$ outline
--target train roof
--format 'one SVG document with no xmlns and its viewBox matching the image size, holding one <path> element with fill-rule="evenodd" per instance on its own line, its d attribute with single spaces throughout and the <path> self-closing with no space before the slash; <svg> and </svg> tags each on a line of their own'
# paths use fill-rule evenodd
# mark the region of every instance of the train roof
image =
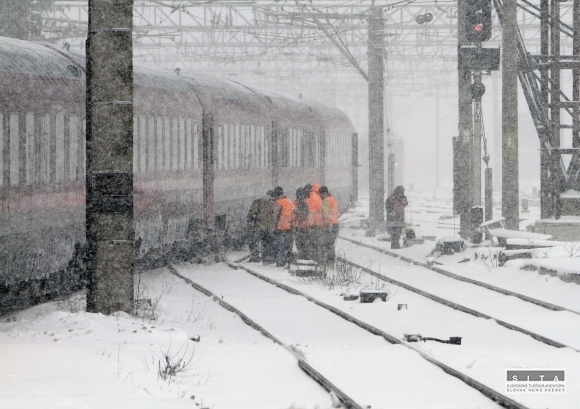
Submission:
<svg viewBox="0 0 580 409">
<path fill-rule="evenodd" d="M 41 44 L 27 41 L 4 37 L 0 37 L 0 72 L 4 72 L 12 74 L 20 74 L 62 79 L 78 80 L 82 73 L 73 65 L 71 60 L 63 53 L 58 52 Z"/>
<path fill-rule="evenodd" d="M 288 126 L 297 122 L 306 127 L 313 129 L 322 126 L 326 127 L 333 121 L 354 130 L 349 119 L 342 111 L 314 101 L 306 101 L 270 91 L 249 87 L 231 80 L 216 78 L 196 73 L 189 73 L 183 70 L 178 74 L 169 70 L 149 66 L 139 63 L 134 63 L 134 85 L 149 88 L 157 88 L 184 94 L 190 93 L 195 94 L 206 109 L 217 112 L 221 109 L 251 113 L 256 116 L 264 116 L 267 112 L 273 120 L 278 120 L 281 126 Z M 44 44 L 4 37 L 0 37 L 0 72 L 58 78 L 84 80 L 85 58 L 83 53 L 62 50 L 51 44 Z"/>
</svg>

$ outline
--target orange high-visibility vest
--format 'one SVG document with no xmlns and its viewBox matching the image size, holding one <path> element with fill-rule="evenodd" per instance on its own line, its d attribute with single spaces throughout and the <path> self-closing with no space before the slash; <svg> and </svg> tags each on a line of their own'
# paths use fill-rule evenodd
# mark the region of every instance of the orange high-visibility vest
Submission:
<svg viewBox="0 0 580 409">
<path fill-rule="evenodd" d="M 306 222 L 307 227 L 323 227 L 322 216 L 322 202 L 317 193 L 311 192 L 310 197 L 304 200 L 308 206 L 309 211 L 308 215 L 307 224 Z"/>
<path fill-rule="evenodd" d="M 333 196 L 329 196 L 322 200 L 322 204 L 323 222 L 326 225 L 335 225 L 339 224 L 339 206 L 337 200 Z"/>
<path fill-rule="evenodd" d="M 281 230 L 283 231 L 290 230 L 293 224 L 295 216 L 293 211 L 295 207 L 293 202 L 289 199 L 284 197 L 277 200 L 277 202 L 281 207 L 280 217 L 278 221 L 277 230 Z"/>
</svg>

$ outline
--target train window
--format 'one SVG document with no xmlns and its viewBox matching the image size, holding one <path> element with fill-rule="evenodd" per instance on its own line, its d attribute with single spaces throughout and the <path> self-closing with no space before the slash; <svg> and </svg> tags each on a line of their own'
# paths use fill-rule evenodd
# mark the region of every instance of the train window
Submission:
<svg viewBox="0 0 580 409">
<path fill-rule="evenodd" d="M 10 184 L 14 186 L 20 184 L 19 163 L 19 117 L 17 113 L 11 113 L 9 127 L 10 125 Z"/>
<path fill-rule="evenodd" d="M 256 126 L 256 143 L 255 158 L 256 168 L 261 168 L 262 166 L 262 143 L 260 130 L 261 126 Z"/>
<path fill-rule="evenodd" d="M 307 137 L 303 137 L 302 130 L 297 130 L 298 147 L 297 156 L 297 167 L 311 167 L 309 160 L 309 152 L 311 148 L 311 140 Z"/>
<path fill-rule="evenodd" d="M 239 124 L 235 124 L 235 147 L 237 154 L 235 154 L 235 169 L 239 169 L 240 167 L 240 150 L 241 152 L 240 145 L 240 126 Z"/>
<path fill-rule="evenodd" d="M 269 159 L 269 139 L 265 137 L 264 138 L 264 152 L 265 168 L 269 167 L 270 162 Z M 264 132 L 262 129 L 262 133 L 264 136 Z"/>
<path fill-rule="evenodd" d="M 65 151 L 65 137 L 64 114 L 60 113 L 56 115 L 55 127 L 56 137 L 56 149 L 55 153 L 56 165 L 56 181 L 61 183 L 64 179 Z"/>
<path fill-rule="evenodd" d="M 235 169 L 235 161 L 234 154 L 236 153 L 236 149 L 234 143 L 235 143 L 235 139 L 234 126 L 232 125 L 228 125 L 227 128 L 228 142 L 230 146 L 229 151 L 229 165 L 230 169 Z"/>
<path fill-rule="evenodd" d="M 138 132 L 139 146 L 138 153 L 139 171 L 145 174 L 146 168 L 146 164 L 147 156 L 146 158 L 147 150 L 147 127 L 146 116 L 142 115 L 138 117 L 139 134 Z"/>
<path fill-rule="evenodd" d="M 290 145 L 289 160 L 289 166 L 292 167 L 296 167 L 297 157 L 297 147 L 296 130 L 292 128 L 291 128 L 289 132 Z"/>
<path fill-rule="evenodd" d="M 178 168 L 181 170 L 185 170 L 186 152 L 187 152 L 186 143 L 184 119 L 179 117 L 179 164 Z"/>
<path fill-rule="evenodd" d="M 156 117 L 155 121 L 156 139 L 156 170 L 160 173 L 163 169 L 163 147 L 164 149 L 163 140 L 163 122 L 161 117 Z"/>
<path fill-rule="evenodd" d="M 247 142 L 248 140 L 247 147 L 248 145 L 247 154 L 248 162 L 247 167 L 250 169 L 254 167 L 253 165 L 254 157 L 254 136 L 252 133 L 252 127 L 251 125 L 247 125 Z"/>
<path fill-rule="evenodd" d="M 301 155 L 300 154 L 302 149 L 300 137 L 299 139 L 299 131 L 296 129 L 294 129 L 294 143 L 295 147 L 294 158 L 294 167 L 300 167 L 301 163 L 300 164 L 300 159 Z"/>
<path fill-rule="evenodd" d="M 312 135 L 314 136 L 315 150 L 315 167 L 319 168 L 320 166 L 321 168 L 321 160 L 320 162 L 321 157 L 319 140 L 318 135 Z"/>
<path fill-rule="evenodd" d="M 230 141 L 229 134 L 229 128 L 228 124 L 224 124 L 223 126 L 224 146 L 224 158 L 223 156 L 224 164 L 224 169 L 227 170 L 229 169 L 229 158 L 230 152 L 229 145 Z"/>
<path fill-rule="evenodd" d="M 171 140 L 170 117 L 163 117 L 163 131 L 164 129 L 163 144 L 161 145 L 163 148 L 163 170 L 171 170 Z"/>
<path fill-rule="evenodd" d="M 193 151 L 194 169 L 197 170 L 199 169 L 199 159 L 200 151 L 199 147 L 200 144 L 198 130 L 198 123 L 194 121 L 193 126 L 193 133 L 194 137 L 193 142 L 193 146 L 194 150 Z"/>
<path fill-rule="evenodd" d="M 191 120 L 187 119 L 183 119 L 181 125 L 185 134 L 185 141 L 186 139 L 185 146 L 186 146 L 185 153 L 185 169 L 191 170 L 192 166 L 193 144 L 192 137 Z"/>
<path fill-rule="evenodd" d="M 71 115 L 69 118 L 69 149 L 70 153 L 69 158 L 69 180 L 76 181 L 78 177 L 78 119 L 77 115 Z"/>
<path fill-rule="evenodd" d="M 45 114 L 41 120 L 40 163 L 41 183 L 49 183 L 50 179 L 50 114 Z"/>
<path fill-rule="evenodd" d="M 1 187 L 4 183 L 4 118 L 2 113 L 0 111 L 0 185 Z"/>
<path fill-rule="evenodd" d="M 251 140 L 250 129 L 250 125 L 245 125 L 245 168 L 249 170 L 251 163 Z"/>
<path fill-rule="evenodd" d="M 25 170 L 25 174 L 26 184 L 30 185 L 34 183 L 35 161 L 35 123 L 34 112 L 27 112 L 25 119 L 26 132 L 25 149 L 25 159 L 26 163 Z"/>
<path fill-rule="evenodd" d="M 250 167 L 252 168 L 256 168 L 256 132 L 255 125 L 250 125 Z"/>
<path fill-rule="evenodd" d="M 222 124 L 218 125 L 217 140 L 217 165 L 216 163 L 217 170 L 222 170 L 223 168 L 223 129 Z"/>
<path fill-rule="evenodd" d="M 156 152 L 155 147 L 156 143 L 155 136 L 155 119 L 153 116 L 149 116 L 148 119 L 148 153 L 147 151 L 148 156 L 148 160 L 147 165 L 148 172 L 152 172 L 155 170 L 156 162 Z"/>
<path fill-rule="evenodd" d="M 171 153 L 172 151 L 171 160 L 171 170 L 179 170 L 179 153 L 180 147 L 178 127 L 178 119 L 173 117 L 172 121 L 171 135 L 172 133 L 171 142 Z"/>
<path fill-rule="evenodd" d="M 238 147 L 239 153 L 238 151 L 238 155 L 240 159 L 240 163 L 239 168 L 244 170 L 245 166 L 245 125 L 241 123 L 240 128 L 240 139 Z"/>
<path fill-rule="evenodd" d="M 260 152 L 261 166 L 262 168 L 266 168 L 266 161 L 265 148 L 264 127 L 260 125 L 259 130 L 260 138 Z"/>
</svg>

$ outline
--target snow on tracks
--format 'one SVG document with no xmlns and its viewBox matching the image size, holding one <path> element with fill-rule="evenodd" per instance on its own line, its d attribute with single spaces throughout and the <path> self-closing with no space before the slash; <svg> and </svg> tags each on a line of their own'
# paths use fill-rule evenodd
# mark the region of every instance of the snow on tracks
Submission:
<svg viewBox="0 0 580 409">
<path fill-rule="evenodd" d="M 497 407 L 495 403 L 489 400 L 457 379 L 443 375 L 440 369 L 424 361 L 421 356 L 431 362 L 435 361 L 429 354 L 357 319 L 331 306 L 332 313 L 319 307 L 322 303 L 315 304 L 295 295 L 304 295 L 294 289 L 291 294 L 246 274 L 240 274 L 240 270 L 219 273 L 220 277 L 206 275 L 193 269 L 177 268 L 179 274 L 219 295 L 218 298 L 232 304 L 244 313 L 286 345 L 294 344 L 306 357 L 309 363 L 357 401 L 377 407 L 444 407 L 448 408 L 483 407 Z M 486 390 L 494 396 L 493 401 L 501 400 L 508 407 L 525 407 L 466 376 L 461 381 L 480 385 L 482 392 Z M 391 346 L 365 330 L 355 327 L 352 323 L 371 330 L 373 334 L 379 335 L 396 344 Z M 442 363 L 440 367 L 449 372 L 458 372 Z M 314 296 L 307 299 L 316 302 Z"/>
</svg>

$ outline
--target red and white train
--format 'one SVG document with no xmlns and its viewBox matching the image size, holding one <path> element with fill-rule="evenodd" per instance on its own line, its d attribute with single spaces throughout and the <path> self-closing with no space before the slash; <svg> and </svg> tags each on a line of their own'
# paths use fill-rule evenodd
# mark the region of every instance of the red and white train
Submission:
<svg viewBox="0 0 580 409">
<path fill-rule="evenodd" d="M 173 252 L 177 257 L 195 256 L 206 244 L 206 231 L 219 231 L 232 245 L 239 241 L 248 208 L 254 198 L 279 185 L 293 198 L 296 188 L 312 182 L 325 184 L 345 208 L 354 200 L 352 145 L 355 131 L 348 117 L 337 109 L 248 87 L 235 82 L 198 74 L 176 73 L 165 70 L 134 65 L 134 213 L 138 258 L 160 259 Z M 85 56 L 50 45 L 0 37 L 0 314 L 17 297 L 44 299 L 56 291 L 54 281 L 81 285 L 82 255 L 85 239 L 85 120 Z"/>
</svg>

